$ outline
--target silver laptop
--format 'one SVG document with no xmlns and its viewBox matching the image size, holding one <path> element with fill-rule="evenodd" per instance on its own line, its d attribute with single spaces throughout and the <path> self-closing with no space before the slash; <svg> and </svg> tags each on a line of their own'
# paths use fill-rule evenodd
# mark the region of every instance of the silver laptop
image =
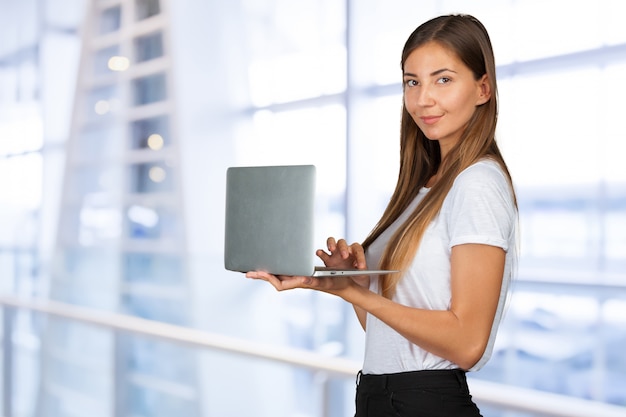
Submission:
<svg viewBox="0 0 626 417">
<path fill-rule="evenodd" d="M 316 266 L 314 234 L 315 182 L 316 175 L 315 165 L 293 165 L 288 166 L 231 167 L 227 169 L 224 261 L 226 270 L 244 272 L 260 270 L 277 275 L 312 276 L 328 276 L 378 274 L 396 271 L 370 270 L 342 270 Z"/>
</svg>

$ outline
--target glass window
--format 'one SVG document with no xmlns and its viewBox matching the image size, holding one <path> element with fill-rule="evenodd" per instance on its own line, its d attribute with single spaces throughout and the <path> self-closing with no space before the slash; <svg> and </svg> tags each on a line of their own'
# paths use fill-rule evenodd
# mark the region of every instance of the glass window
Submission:
<svg viewBox="0 0 626 417">
<path fill-rule="evenodd" d="M 346 55 L 344 47 L 336 46 L 306 53 L 295 53 L 282 57 L 259 59 L 250 65 L 249 72 L 250 95 L 253 105 L 262 106 L 274 103 L 283 103 L 328 94 L 339 93 L 345 89 L 345 81 Z"/>
<path fill-rule="evenodd" d="M 101 401 L 99 405 L 103 408 L 110 399 L 103 398 L 103 394 L 106 392 L 110 382 L 108 374 L 102 365 L 109 365 L 109 361 L 105 360 L 98 364 L 96 368 L 91 368 L 87 379 L 85 366 L 78 359 L 88 360 L 87 355 L 88 350 L 84 348 L 61 357 L 52 357 L 47 364 L 51 373 L 62 378 L 64 387 L 73 391 L 78 392 L 84 396 L 83 398 L 89 398 L 92 406 Z M 76 411 L 82 407 L 76 402 L 72 407 Z M 85 334 L 81 338 L 86 338 L 89 336 Z M 82 412 L 88 412 L 86 409 Z"/>
<path fill-rule="evenodd" d="M 34 217 L 30 219 L 30 225 L 25 218 L 11 219 L 18 224 L 16 225 L 11 224 L 2 220 L 4 216 L 0 216 L 0 229 L 3 230 L 3 235 L 0 239 L 0 268 L 0 274 L 3 278 L 0 283 L 0 293 L 10 293 L 14 291 L 25 295 L 31 291 L 34 282 L 33 271 L 36 271 L 40 264 L 38 253 L 34 245 L 36 241 L 31 232 L 36 231 L 36 225 Z M 20 242 L 13 241 L 16 236 L 25 231 L 25 228 L 29 236 L 20 237 Z M 5 248 L 16 243 L 23 247 L 8 249 Z M 32 249 L 21 245 L 29 245 L 33 245 Z"/>
<path fill-rule="evenodd" d="M 81 162 L 120 157 L 124 147 L 124 140 L 123 129 L 115 123 L 102 123 L 100 120 L 96 123 L 86 124 L 78 137 L 78 139 L 75 143 L 76 149 L 76 160 Z"/>
<path fill-rule="evenodd" d="M 251 101 L 254 106 L 262 106 L 339 93 L 345 90 L 346 85 L 345 12 L 345 3 L 341 1 L 326 1 L 308 0 L 296 3 L 284 0 L 267 0 L 262 2 L 244 2 L 245 16 L 243 29 L 250 47 L 250 62 L 248 67 L 249 91 Z"/>
<path fill-rule="evenodd" d="M 76 27 L 77 22 L 81 22 L 85 15 L 85 10 L 87 5 L 94 2 L 87 3 L 83 0 L 64 0 L 60 2 L 42 3 L 39 18 L 41 23 L 46 22 L 50 27 L 67 28 L 71 28 Z M 96 3 L 103 3 L 103 0 L 97 0 Z"/>
<path fill-rule="evenodd" d="M 170 145 L 169 122 L 169 117 L 165 115 L 161 116 L 133 121 L 131 125 L 131 149 L 144 149 L 148 148 L 157 151 Z"/>
<path fill-rule="evenodd" d="M 162 32 L 157 32 L 155 33 L 139 37 L 135 39 L 135 62 L 143 62 L 163 56 L 163 43 Z"/>
<path fill-rule="evenodd" d="M 128 227 L 128 237 L 132 239 L 146 240 L 169 239 L 179 237 L 179 228 L 178 216 L 172 210 L 161 207 L 155 208 L 136 204 L 128 207 L 126 211 L 126 215 Z"/>
<path fill-rule="evenodd" d="M 0 103 L 14 103 L 17 99 L 17 91 L 18 87 L 17 76 L 17 72 L 14 66 L 0 65 Z"/>
<path fill-rule="evenodd" d="M 99 34 L 107 34 L 116 31 L 120 29 L 121 21 L 121 6 L 115 6 L 103 10 L 99 17 Z"/>
<path fill-rule="evenodd" d="M 127 294 L 122 297 L 122 302 L 126 314 L 131 314 L 141 317 L 173 324 L 183 324 L 188 313 L 187 309 L 181 308 L 181 302 L 185 301 L 181 299 L 165 299 L 157 297 L 153 297 L 139 296 L 131 294 Z"/>
<path fill-rule="evenodd" d="M 185 415 L 189 416 L 198 415 L 196 400 L 193 399 L 192 389 L 178 388 L 174 396 L 160 389 L 153 388 L 153 384 L 141 384 L 137 383 L 137 378 L 132 378 L 128 393 L 129 401 L 129 412 L 133 415 L 164 417 L 175 415 Z M 162 358 L 159 365 L 164 366 Z M 182 354 L 178 353 L 176 357 L 180 358 Z"/>
<path fill-rule="evenodd" d="M 40 114 L 40 109 L 34 101 L 27 104 L 17 104 L 13 102 L 10 105 L 0 108 L 0 155 L 11 155 L 40 150 L 43 144 L 43 124 Z"/>
<path fill-rule="evenodd" d="M 33 57 L 32 60 L 25 60 L 21 62 L 18 68 L 18 81 L 17 100 L 20 102 L 31 102 L 38 99 L 38 95 L 40 92 L 38 68 L 36 62 L 36 57 Z"/>
<path fill-rule="evenodd" d="M 574 6 L 567 0 L 553 0 L 549 2 L 533 1 L 516 2 L 512 3 L 511 24 L 513 37 L 511 46 L 516 53 L 515 60 L 523 61 L 552 56 L 557 56 L 598 47 L 602 45 L 604 32 L 602 28 L 603 20 L 601 16 L 604 12 L 603 8 L 592 2 L 578 2 Z M 569 36 L 555 36 L 555 24 L 557 24 L 559 33 L 567 33 Z M 562 15 L 567 9 L 567 18 L 555 20 L 556 16 Z M 580 30 L 580 22 L 585 22 L 585 31 Z M 532 31 L 529 26 L 529 22 L 532 22 Z M 536 12 L 540 6 L 541 13 Z"/>
<path fill-rule="evenodd" d="M 606 257 L 611 260 L 617 261 L 621 261 L 621 266 L 616 262 L 616 267 L 611 269 L 616 272 L 626 270 L 626 233 L 623 232 L 626 231 L 626 193 L 620 197 L 616 199 L 612 202 L 611 207 L 604 217 L 603 229 L 606 234 Z"/>
<path fill-rule="evenodd" d="M 97 75 L 101 75 L 106 74 L 112 71 L 110 63 L 112 58 L 119 57 L 119 52 L 120 48 L 119 45 L 114 45 L 109 47 L 105 48 L 99 50 L 94 53 L 94 73 Z"/>
<path fill-rule="evenodd" d="M 40 205 L 42 200 L 42 189 L 43 159 L 41 153 L 30 153 L 22 155 L 16 156 L 9 158 L 0 158 L 0 188 L 2 191 L 0 194 L 0 206 L 8 212 L 11 210 L 22 210 L 26 212 L 37 209 Z M 0 233 L 0 243 L 3 237 L 12 239 L 17 236 L 12 236 L 8 233 Z M 14 227 L 4 228 L 0 228 L 5 231 L 12 230 Z M 0 222 L 4 218 L 0 217 Z"/>
<path fill-rule="evenodd" d="M 135 193 L 146 193 L 169 192 L 173 191 L 173 186 L 172 171 L 166 163 L 162 162 L 157 162 L 153 163 L 143 163 L 130 166 L 130 192 Z"/>
<path fill-rule="evenodd" d="M 18 277 L 16 270 L 17 257 L 15 255 L 15 249 L 11 248 L 10 250 L 4 249 L 0 249 L 0 276 L 7 277 L 0 281 L 0 292 L 9 294 L 15 291 Z M 0 226 L 4 231 L 4 221 L 0 222 Z"/>
<path fill-rule="evenodd" d="M 167 98 L 166 82 L 166 78 L 165 74 L 161 73 L 160 74 L 150 75 L 145 77 L 134 79 L 133 82 L 134 103 L 136 106 L 149 104 L 164 100 Z"/>
<path fill-rule="evenodd" d="M 71 237 L 69 240 L 72 244 L 65 248 L 60 261 L 64 269 L 54 271 L 56 276 L 60 278 L 53 287 L 59 292 L 54 294 L 52 298 L 76 304 L 108 309 L 116 305 L 118 300 L 120 257 L 118 252 L 110 247 L 90 247 L 86 244 L 76 245 L 77 237 Z M 80 214 L 71 213 L 71 218 L 79 220 Z M 74 210 L 80 213 L 80 208 L 71 207 L 67 211 Z M 93 291 L 87 291 L 88 286 Z"/>
<path fill-rule="evenodd" d="M 131 371 L 138 372 L 145 375 L 150 375 L 167 380 L 172 380 L 182 383 L 193 383 L 195 374 L 190 371 L 191 367 L 189 361 L 194 358 L 193 349 L 184 347 L 163 341 L 135 337 L 131 337 L 129 343 L 132 348 L 129 353 L 129 368 Z M 162 358 L 174 356 L 184 358 L 180 361 L 171 361 L 166 364 L 163 363 Z M 180 356 L 184 351 L 187 354 Z"/>
<path fill-rule="evenodd" d="M 61 396 L 53 387 L 54 383 L 40 386 L 40 394 L 37 399 L 37 404 L 45 404 L 46 412 L 50 415 L 91 415 L 95 417 L 103 417 L 107 414 L 102 411 L 109 409 L 113 396 L 113 375 L 110 371 L 113 366 L 111 353 L 113 346 L 113 333 L 109 330 L 50 317 L 47 324 L 47 342 L 42 351 L 47 370 L 47 378 L 54 374 L 56 384 L 62 384 L 65 390 L 75 396 L 80 396 L 80 401 L 63 402 Z M 50 405 L 59 404 L 58 408 Z"/>
<path fill-rule="evenodd" d="M 541 258 L 571 258 L 575 260 L 589 259 L 595 254 L 590 252 L 592 238 L 589 234 L 590 230 L 588 222 L 588 216 L 584 209 L 576 206 L 574 201 L 574 207 L 567 207 L 573 203 L 565 201 L 557 207 L 537 208 L 525 216 L 523 233 L 526 244 L 526 256 Z"/>
<path fill-rule="evenodd" d="M 124 253 L 124 280 L 128 282 L 148 282 L 158 284 L 172 284 L 179 283 L 185 279 L 184 275 L 183 260 L 180 256 L 164 254 L 142 253 Z"/>
<path fill-rule="evenodd" d="M 610 80 L 610 87 L 599 87 L 597 107 L 601 107 L 599 132 L 602 136 L 596 138 L 599 150 L 600 168 L 606 182 L 617 189 L 626 190 L 626 171 L 624 161 L 624 155 L 626 155 L 626 140 L 624 140 L 624 107 L 623 103 L 626 96 L 626 62 L 616 62 L 606 66 L 600 74 L 603 79 Z"/>
<path fill-rule="evenodd" d="M 499 138 L 506 142 L 505 146 L 511 156 L 508 162 L 518 184 L 531 186 L 587 184 L 594 183 L 601 179 L 602 174 L 600 154 L 602 147 L 588 146 L 590 140 L 603 141 L 602 132 L 598 127 L 603 126 L 601 106 L 603 88 L 599 84 L 590 81 L 604 78 L 603 71 L 598 68 L 561 68 L 534 74 L 514 76 L 501 88 L 502 119 L 499 123 Z M 580 112 L 580 92 L 570 87 L 581 80 L 590 83 L 583 94 L 586 105 L 584 121 L 580 123 L 571 123 L 571 116 Z M 539 118 L 528 124 L 526 117 L 532 117 L 531 114 L 550 114 L 552 118 Z M 548 95 L 551 99 L 537 100 L 536 91 L 541 91 Z M 559 169 L 554 169 L 555 158 L 558 159 Z"/>
<path fill-rule="evenodd" d="M 96 195 L 102 192 L 113 192 L 117 189 L 117 185 L 121 179 L 119 170 L 111 166 L 85 165 L 75 168 L 76 175 L 68 179 L 69 183 L 69 189 L 72 195 L 76 197 L 92 194 Z"/>
<path fill-rule="evenodd" d="M 121 236 L 122 220 L 120 209 L 118 207 L 98 201 L 97 196 L 92 196 L 96 198 L 86 198 L 82 206 L 79 214 L 80 222 L 79 234 L 78 239 L 81 244 L 89 246 L 107 241 L 111 241 Z"/>
<path fill-rule="evenodd" d="M 136 20 L 142 20 L 158 14 L 160 13 L 160 4 L 159 0 L 135 0 Z"/>
<path fill-rule="evenodd" d="M 117 85 L 105 85 L 100 87 L 95 88 L 88 93 L 87 101 L 87 105 L 85 109 L 87 118 L 91 121 L 110 116 L 119 110 L 122 105 L 118 96 L 118 89 Z"/>
</svg>

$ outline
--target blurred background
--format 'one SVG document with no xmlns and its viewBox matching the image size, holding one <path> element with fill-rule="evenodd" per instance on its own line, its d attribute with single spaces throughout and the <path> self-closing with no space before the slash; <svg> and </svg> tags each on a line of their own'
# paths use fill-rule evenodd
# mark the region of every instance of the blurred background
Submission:
<svg viewBox="0 0 626 417">
<path fill-rule="evenodd" d="M 626 408 L 626 187 L 624 109 L 626 93 L 626 3 L 619 0 L 578 1 L 558 0 L 229 0 L 0 0 L 0 294 L 7 299 L 45 300 L 181 326 L 242 340 L 250 346 L 276 346 L 360 363 L 364 336 L 349 306 L 334 297 L 306 291 L 283 293 L 223 269 L 224 172 L 232 165 L 315 164 L 318 170 L 317 245 L 323 247 L 327 235 L 362 241 L 381 214 L 395 184 L 398 164 L 401 87 L 400 54 L 405 40 L 418 24 L 441 13 L 473 13 L 489 30 L 495 50 L 499 85 L 500 113 L 497 137 L 517 187 L 520 209 L 521 246 L 519 272 L 491 362 L 469 379 L 535 390 Z M 354 378 L 325 379 L 316 371 L 222 351 L 201 349 L 4 305 L 2 408 L 5 417 L 318 416 L 353 415 Z M 486 417 L 541 416 L 479 402 Z"/>
</svg>

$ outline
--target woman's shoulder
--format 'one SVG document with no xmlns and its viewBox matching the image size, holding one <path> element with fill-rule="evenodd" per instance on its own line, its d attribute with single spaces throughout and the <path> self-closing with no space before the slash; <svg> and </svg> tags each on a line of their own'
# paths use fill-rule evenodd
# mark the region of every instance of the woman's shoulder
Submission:
<svg viewBox="0 0 626 417">
<path fill-rule="evenodd" d="M 491 184 L 508 187 L 509 181 L 507 176 L 502 166 L 495 160 L 489 158 L 485 158 L 478 161 L 461 171 L 455 180 L 453 187 L 465 187 L 473 185 L 476 186 Z"/>
<path fill-rule="evenodd" d="M 451 211 L 491 213 L 495 212 L 497 207 L 502 207 L 508 215 L 504 217 L 511 217 L 515 211 L 515 198 L 513 188 L 504 169 L 495 159 L 482 159 L 463 170 L 454 181 L 444 203 L 445 210 Z"/>
<path fill-rule="evenodd" d="M 502 167 L 496 160 L 489 158 L 485 158 L 478 161 L 466 168 L 458 175 L 457 179 L 468 177 L 476 178 L 477 177 L 497 177 L 501 178 L 506 179 L 506 175 Z"/>
</svg>

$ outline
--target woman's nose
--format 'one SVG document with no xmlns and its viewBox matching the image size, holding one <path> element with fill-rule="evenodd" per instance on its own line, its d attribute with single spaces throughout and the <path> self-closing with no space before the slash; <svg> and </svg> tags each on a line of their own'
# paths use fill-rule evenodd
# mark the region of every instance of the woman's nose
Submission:
<svg viewBox="0 0 626 417">
<path fill-rule="evenodd" d="M 432 105 L 434 102 L 432 92 L 429 86 L 425 85 L 418 90 L 416 100 L 416 104 L 422 107 Z"/>
</svg>

